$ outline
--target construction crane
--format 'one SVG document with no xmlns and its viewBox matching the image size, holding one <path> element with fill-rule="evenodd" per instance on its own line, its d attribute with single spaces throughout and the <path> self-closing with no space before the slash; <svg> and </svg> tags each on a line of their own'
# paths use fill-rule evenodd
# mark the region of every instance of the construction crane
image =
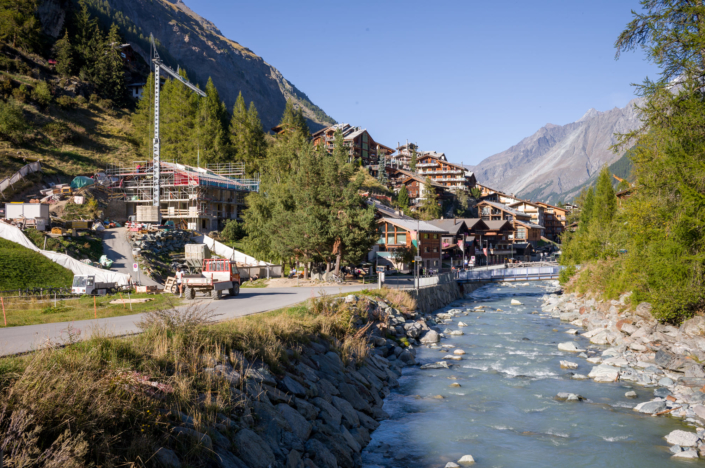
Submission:
<svg viewBox="0 0 705 468">
<path fill-rule="evenodd" d="M 153 36 L 150 34 L 152 61 L 154 65 L 154 81 L 155 85 L 154 92 L 155 105 L 154 110 L 154 128 L 153 151 L 153 206 L 157 207 L 158 213 L 160 202 L 160 138 L 159 134 L 160 124 L 160 71 L 163 70 L 176 79 L 201 96 L 206 98 L 206 93 L 198 88 L 162 62 L 157 51 Z"/>
</svg>

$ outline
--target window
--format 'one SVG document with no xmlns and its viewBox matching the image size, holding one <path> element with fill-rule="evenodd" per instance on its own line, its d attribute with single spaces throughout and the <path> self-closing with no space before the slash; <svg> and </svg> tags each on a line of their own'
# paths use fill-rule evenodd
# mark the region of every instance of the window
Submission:
<svg viewBox="0 0 705 468">
<path fill-rule="evenodd" d="M 438 252 L 438 248 L 436 247 L 434 247 L 433 250 L 434 253 L 437 253 Z"/>
<path fill-rule="evenodd" d="M 422 235 L 422 239 L 429 239 L 429 238 L 428 235 L 429 237 L 428 233 L 423 233 Z"/>
<path fill-rule="evenodd" d="M 428 253 L 429 253 L 429 247 L 425 247 L 425 252 Z"/>
<path fill-rule="evenodd" d="M 387 233 L 387 244 L 394 244 L 395 242 L 394 233 L 395 232 L 391 231 Z"/>
<path fill-rule="evenodd" d="M 439 237 L 439 235 L 437 234 L 433 234 L 433 239 L 438 239 Z"/>
<path fill-rule="evenodd" d="M 397 232 L 396 237 L 396 244 L 406 245 L 406 232 L 402 232 L 402 233 Z"/>
</svg>

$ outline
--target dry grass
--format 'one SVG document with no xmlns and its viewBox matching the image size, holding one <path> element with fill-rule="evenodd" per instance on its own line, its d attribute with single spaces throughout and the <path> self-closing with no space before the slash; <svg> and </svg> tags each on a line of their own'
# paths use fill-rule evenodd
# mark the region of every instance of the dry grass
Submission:
<svg viewBox="0 0 705 468">
<path fill-rule="evenodd" d="M 214 455 L 199 442 L 174 439 L 169 428 L 190 417 L 196 430 L 206 432 L 217 423 L 219 413 L 235 418 L 243 414 L 244 402 L 227 381 L 209 371 L 216 363 L 228 363 L 243 374 L 248 366 L 267 365 L 277 375 L 288 367 L 290 354 L 296 356 L 312 340 L 326 339 L 347 364 L 359 364 L 368 352 L 366 340 L 355 325 L 367 321 L 366 301 L 348 305 L 339 297 L 323 296 L 304 305 L 212 325 L 213 314 L 195 304 L 181 312 L 171 309 L 153 311 L 142 321 L 143 333 L 132 338 L 112 338 L 100 336 L 62 348 L 46 348 L 30 355 L 0 360 L 0 445 L 5 454 L 5 467 L 151 466 L 154 454 L 161 446 L 177 450 L 183 463 L 191 467 L 211 466 Z M 385 297 L 397 307 L 410 305 L 408 296 L 385 290 Z"/>
</svg>

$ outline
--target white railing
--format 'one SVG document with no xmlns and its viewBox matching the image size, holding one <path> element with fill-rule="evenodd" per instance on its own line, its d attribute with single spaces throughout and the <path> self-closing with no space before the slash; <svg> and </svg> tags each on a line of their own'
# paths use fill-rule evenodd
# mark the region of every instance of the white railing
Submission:
<svg viewBox="0 0 705 468">
<path fill-rule="evenodd" d="M 27 175 L 31 173 L 37 172 L 42 170 L 40 162 L 36 161 L 28 164 L 24 166 L 17 172 L 11 176 L 0 181 L 0 192 L 1 194 L 4 190 L 18 182 L 22 179 Z"/>
<path fill-rule="evenodd" d="M 457 273 L 457 279 L 461 281 L 507 281 L 534 280 L 553 279 L 557 277 L 562 267 L 559 266 L 555 267 L 541 267 L 494 269 L 490 270 L 474 271 L 461 271 Z"/>
</svg>

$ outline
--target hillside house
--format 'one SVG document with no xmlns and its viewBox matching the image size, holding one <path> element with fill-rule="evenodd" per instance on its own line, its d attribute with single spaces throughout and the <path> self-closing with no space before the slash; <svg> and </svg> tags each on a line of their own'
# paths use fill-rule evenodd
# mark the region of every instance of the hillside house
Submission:
<svg viewBox="0 0 705 468">
<path fill-rule="evenodd" d="M 467 226 L 474 240 L 474 252 L 470 254 L 476 257 L 475 265 L 491 265 L 504 263 L 513 256 L 511 235 L 515 232 L 512 222 L 505 220 L 486 221 L 480 218 L 468 218 L 463 220 Z"/>
<path fill-rule="evenodd" d="M 401 185 L 407 186 L 406 187 L 412 206 L 417 206 L 426 198 L 425 187 L 426 179 L 416 175 L 411 175 L 402 180 Z M 431 185 L 436 190 L 436 198 L 439 202 L 453 196 L 446 191 L 444 186 L 436 183 L 435 184 L 432 180 Z"/>
<path fill-rule="evenodd" d="M 477 206 L 481 216 L 484 221 L 499 221 L 503 220 L 512 222 L 514 231 L 510 238 L 513 243 L 522 242 L 529 242 L 535 245 L 541 238 L 544 228 L 543 226 L 532 223 L 531 215 L 514 209 L 506 205 L 491 201 L 483 200 Z"/>
<path fill-rule="evenodd" d="M 462 165 L 451 163 L 445 160 L 445 155 L 437 153 L 428 152 L 419 157 L 416 168 L 419 175 L 423 177 L 429 177 L 435 183 L 443 187 L 447 190 L 463 190 L 468 191 L 476 185 L 476 179 L 474 173 L 465 169 Z"/>
<path fill-rule="evenodd" d="M 467 252 L 474 252 L 474 242 L 475 240 L 463 219 L 452 218 L 427 221 L 433 225 L 446 231 L 441 238 L 441 244 L 443 256 L 443 267 L 453 268 L 463 268 L 463 260 L 469 259 L 472 254 Z"/>
<path fill-rule="evenodd" d="M 378 222 L 379 239 L 377 245 L 379 250 L 376 254 L 378 265 L 387 265 L 402 271 L 413 271 L 412 265 L 400 265 L 394 258 L 394 251 L 402 247 L 416 247 L 418 256 L 422 258 L 421 268 L 441 270 L 442 254 L 441 238 L 448 232 L 427 222 L 409 219 L 381 218 Z"/>
<path fill-rule="evenodd" d="M 342 132 L 344 143 L 348 147 L 350 156 L 356 159 L 361 159 L 363 166 L 377 165 L 381 154 L 389 157 L 395 152 L 392 148 L 377 142 L 376 143 L 367 130 L 360 127 L 354 127 L 346 123 L 340 123 L 324 128 L 312 134 L 312 140 L 315 146 L 323 145 L 330 154 L 334 150 L 335 132 L 339 130 Z"/>
<path fill-rule="evenodd" d="M 524 200 L 521 200 L 507 205 L 510 206 L 509 207 L 522 212 L 529 214 L 531 218 L 532 223 L 543 226 L 545 220 L 544 211 L 544 207 L 536 203 Z"/>
<path fill-rule="evenodd" d="M 544 236 L 545 237 L 555 242 L 559 242 L 561 234 L 566 230 L 567 217 L 570 215 L 570 210 L 541 202 L 536 202 L 536 204 L 544 208 L 544 223 L 541 224 L 545 227 Z"/>
</svg>

